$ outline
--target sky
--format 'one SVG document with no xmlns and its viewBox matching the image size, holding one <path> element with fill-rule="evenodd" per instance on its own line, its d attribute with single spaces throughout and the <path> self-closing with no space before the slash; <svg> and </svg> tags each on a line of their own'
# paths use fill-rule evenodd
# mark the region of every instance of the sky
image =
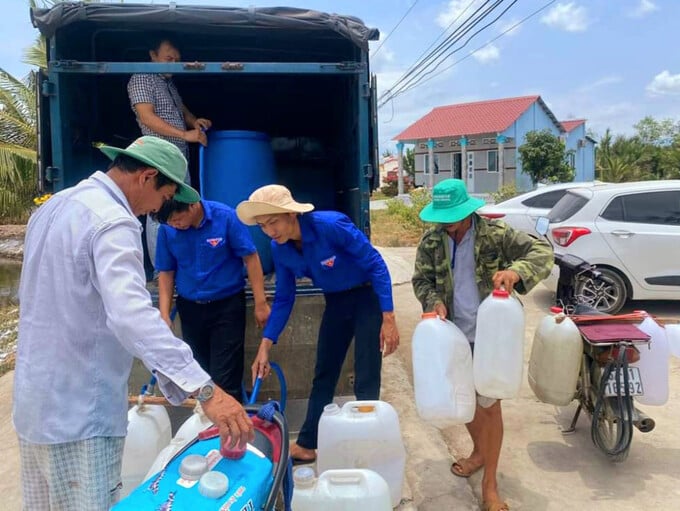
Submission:
<svg viewBox="0 0 680 511">
<path fill-rule="evenodd" d="M 615 133 L 633 134 L 635 123 L 646 116 L 680 120 L 680 61 L 675 46 L 680 17 L 680 0 L 518 0 L 495 23 L 483 30 L 462 47 L 463 40 L 451 48 L 459 50 L 440 64 L 439 68 L 410 90 L 385 103 L 379 110 L 379 138 L 382 151 L 394 147 L 393 137 L 435 107 L 464 102 L 539 94 L 559 120 L 587 118 L 587 128 L 597 135 L 609 128 Z M 180 4 L 268 7 L 282 5 L 356 16 L 381 31 L 381 40 L 371 43 L 371 70 L 378 76 L 379 96 L 393 88 L 393 84 L 423 56 L 431 45 L 439 43 L 485 2 L 481 0 L 289 0 L 268 1 L 176 0 Z M 37 35 L 29 20 L 28 0 L 2 0 L 3 12 L 0 22 L 0 67 L 20 78 L 31 69 L 21 62 L 23 49 L 32 44 Z M 477 29 L 511 5 L 513 0 L 505 0 Z"/>
</svg>

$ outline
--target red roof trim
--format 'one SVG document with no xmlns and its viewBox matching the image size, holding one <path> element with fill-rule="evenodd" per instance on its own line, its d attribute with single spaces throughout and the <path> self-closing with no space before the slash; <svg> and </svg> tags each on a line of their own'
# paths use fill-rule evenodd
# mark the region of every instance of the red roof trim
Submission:
<svg viewBox="0 0 680 511">
<path fill-rule="evenodd" d="M 572 130 L 586 122 L 586 119 L 575 119 L 571 120 L 561 121 L 561 123 L 567 133 L 571 132 Z"/>
</svg>

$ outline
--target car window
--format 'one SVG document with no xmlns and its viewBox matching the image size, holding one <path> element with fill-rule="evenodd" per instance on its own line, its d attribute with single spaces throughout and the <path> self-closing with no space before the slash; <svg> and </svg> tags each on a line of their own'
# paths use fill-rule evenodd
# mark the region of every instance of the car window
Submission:
<svg viewBox="0 0 680 511">
<path fill-rule="evenodd" d="M 555 223 L 564 221 L 571 217 L 584 207 L 588 203 L 590 196 L 586 196 L 570 191 L 568 191 L 555 205 L 548 214 L 549 222 Z"/>
<path fill-rule="evenodd" d="M 555 190 L 534 196 L 522 201 L 523 206 L 550 209 L 564 196 L 568 189 L 562 189 L 560 190 Z"/>
<path fill-rule="evenodd" d="M 603 218 L 614 221 L 623 221 L 635 223 L 680 225 L 680 191 L 662 191 L 658 192 L 649 192 L 637 193 L 616 197 L 605 210 L 602 215 Z"/>
</svg>

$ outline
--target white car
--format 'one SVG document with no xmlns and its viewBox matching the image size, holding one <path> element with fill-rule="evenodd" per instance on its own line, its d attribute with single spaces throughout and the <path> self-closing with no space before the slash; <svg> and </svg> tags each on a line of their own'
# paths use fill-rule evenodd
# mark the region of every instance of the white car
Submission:
<svg viewBox="0 0 680 511">
<path fill-rule="evenodd" d="M 533 190 L 493 205 L 485 205 L 476 212 L 483 217 L 500 219 L 515 229 L 523 231 L 535 237 L 540 237 L 535 228 L 536 220 L 542 216 L 546 216 L 552 207 L 564 196 L 568 189 L 576 187 L 589 187 L 600 182 L 570 182 L 540 186 Z"/>
<path fill-rule="evenodd" d="M 547 217 L 549 222 L 547 237 L 552 244 L 556 253 L 571 253 L 594 265 L 613 283 L 604 285 L 589 281 L 576 291 L 602 312 L 615 313 L 620 310 L 627 300 L 680 300 L 680 180 L 665 180 L 596 185 L 591 187 L 570 189 L 550 211 Z"/>
</svg>

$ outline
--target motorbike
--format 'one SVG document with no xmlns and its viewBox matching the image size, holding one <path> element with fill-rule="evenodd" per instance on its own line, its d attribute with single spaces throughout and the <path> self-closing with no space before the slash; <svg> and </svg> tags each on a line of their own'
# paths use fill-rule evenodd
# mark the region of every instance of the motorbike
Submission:
<svg viewBox="0 0 680 511">
<path fill-rule="evenodd" d="M 638 314 L 610 316 L 600 312 L 594 307 L 593 297 L 585 297 L 577 293 L 587 282 L 589 289 L 605 288 L 611 284 L 606 277 L 586 261 L 570 254 L 555 254 L 555 262 L 560 271 L 556 295 L 556 303 L 578 326 L 583 342 L 583 354 L 575 396 L 578 406 L 569 427 L 563 430 L 563 434 L 574 433 L 580 413 L 584 410 L 591 419 L 591 437 L 594 444 L 612 461 L 621 462 L 627 458 L 631 444 L 634 427 L 645 434 L 655 428 L 655 421 L 634 406 L 634 397 L 643 394 L 644 387 L 639 368 L 631 365 L 639 360 L 639 350 L 647 348 L 650 336 L 632 324 L 645 318 Z"/>
</svg>

